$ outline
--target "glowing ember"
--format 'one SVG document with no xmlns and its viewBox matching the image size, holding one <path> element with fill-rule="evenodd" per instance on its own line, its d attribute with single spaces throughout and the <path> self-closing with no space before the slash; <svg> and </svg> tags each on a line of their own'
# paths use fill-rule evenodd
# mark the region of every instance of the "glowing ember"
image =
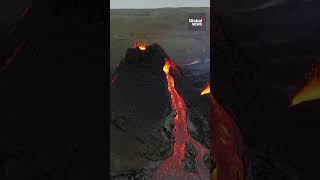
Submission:
<svg viewBox="0 0 320 180">
<path fill-rule="evenodd" d="M 303 102 L 315 100 L 320 99 L 320 64 L 317 64 L 312 66 L 312 69 L 306 80 L 302 85 L 296 92 L 292 98 L 290 105 L 290 106 L 294 106 Z"/>
<path fill-rule="evenodd" d="M 152 179 L 157 179 L 161 180 L 165 179 L 169 180 L 170 179 L 205 179 L 205 175 L 209 176 L 209 172 L 204 171 L 206 168 L 203 161 L 203 157 L 206 150 L 202 146 L 202 145 L 189 136 L 187 121 L 186 105 L 183 99 L 179 94 L 175 88 L 175 84 L 173 76 L 170 75 L 170 69 L 177 69 L 173 62 L 169 59 L 165 59 L 165 63 L 163 67 L 163 71 L 166 75 L 167 82 L 168 86 L 168 90 L 170 94 L 171 98 L 171 107 L 175 110 L 176 114 L 174 118 L 174 132 L 173 136 L 175 141 L 173 151 L 173 155 L 166 159 L 157 170 L 153 175 Z M 199 153 L 196 158 L 197 173 L 189 173 L 184 170 L 182 165 L 185 158 L 186 153 L 186 149 L 185 144 L 190 141 Z"/>
<path fill-rule="evenodd" d="M 141 51 L 145 51 L 147 46 L 145 42 L 141 41 L 137 41 L 135 42 L 133 47 L 135 48 L 139 48 Z"/>
<path fill-rule="evenodd" d="M 210 92 L 210 82 L 208 82 L 203 90 L 202 89 L 201 95 L 209 94 Z"/>
</svg>

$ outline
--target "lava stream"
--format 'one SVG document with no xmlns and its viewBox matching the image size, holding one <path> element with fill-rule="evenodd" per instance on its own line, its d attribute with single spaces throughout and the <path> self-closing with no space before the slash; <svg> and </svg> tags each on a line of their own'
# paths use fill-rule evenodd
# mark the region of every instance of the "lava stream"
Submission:
<svg viewBox="0 0 320 180">
<path fill-rule="evenodd" d="M 172 109 L 176 112 L 176 116 L 174 118 L 174 126 L 173 135 L 175 141 L 173 151 L 173 155 L 166 159 L 157 170 L 151 179 L 167 179 L 165 180 L 174 179 L 206 179 L 206 174 L 209 178 L 209 170 L 205 171 L 207 169 L 204 164 L 203 159 L 204 154 L 207 150 L 202 147 L 202 145 L 191 137 L 190 136 L 188 130 L 187 119 L 186 106 L 184 101 L 175 88 L 175 84 L 173 76 L 169 73 L 171 68 L 177 70 L 175 65 L 170 59 L 165 59 L 165 64 L 163 68 L 163 71 L 166 75 L 167 82 L 168 86 L 168 90 L 170 94 L 171 98 L 171 103 Z M 196 159 L 195 157 L 197 172 L 195 173 L 189 173 L 183 169 L 183 161 L 185 160 L 186 152 L 186 148 L 185 144 L 190 141 L 195 148 L 198 152 Z"/>
</svg>

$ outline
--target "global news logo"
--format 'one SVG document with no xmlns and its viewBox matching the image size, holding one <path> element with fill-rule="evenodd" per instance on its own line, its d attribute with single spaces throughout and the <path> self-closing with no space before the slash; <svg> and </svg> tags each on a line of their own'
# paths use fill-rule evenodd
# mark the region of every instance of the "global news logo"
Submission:
<svg viewBox="0 0 320 180">
<path fill-rule="evenodd" d="M 194 14 L 190 14 L 188 20 L 188 24 L 189 30 L 206 30 L 206 17 L 205 13 L 192 13 Z"/>
</svg>

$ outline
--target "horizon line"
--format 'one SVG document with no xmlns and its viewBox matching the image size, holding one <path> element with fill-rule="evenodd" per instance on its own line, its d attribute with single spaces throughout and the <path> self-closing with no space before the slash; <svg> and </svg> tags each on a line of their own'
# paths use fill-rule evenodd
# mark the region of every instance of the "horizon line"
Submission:
<svg viewBox="0 0 320 180">
<path fill-rule="evenodd" d="M 110 8 L 110 10 L 128 10 L 133 9 L 137 10 L 142 9 L 140 10 L 151 9 L 158 9 L 173 8 L 210 8 L 210 6 L 205 6 L 193 7 L 189 7 L 185 6 L 187 7 L 164 7 L 150 8 Z"/>
</svg>

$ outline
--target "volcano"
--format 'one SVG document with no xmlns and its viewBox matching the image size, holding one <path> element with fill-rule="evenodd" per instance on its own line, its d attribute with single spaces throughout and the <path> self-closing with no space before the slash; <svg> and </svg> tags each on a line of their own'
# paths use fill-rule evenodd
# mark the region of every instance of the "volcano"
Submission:
<svg viewBox="0 0 320 180">
<path fill-rule="evenodd" d="M 199 92 L 192 87 L 185 78 L 180 68 L 165 52 L 159 45 L 156 43 L 141 49 L 140 47 L 128 48 L 124 58 L 113 72 L 111 76 L 111 109 L 112 115 L 110 123 L 111 141 L 111 161 L 110 174 L 112 179 L 121 179 L 125 178 L 144 179 L 205 179 L 210 177 L 210 167 L 211 163 L 210 156 L 209 107 L 206 98 L 199 95 Z"/>
</svg>

